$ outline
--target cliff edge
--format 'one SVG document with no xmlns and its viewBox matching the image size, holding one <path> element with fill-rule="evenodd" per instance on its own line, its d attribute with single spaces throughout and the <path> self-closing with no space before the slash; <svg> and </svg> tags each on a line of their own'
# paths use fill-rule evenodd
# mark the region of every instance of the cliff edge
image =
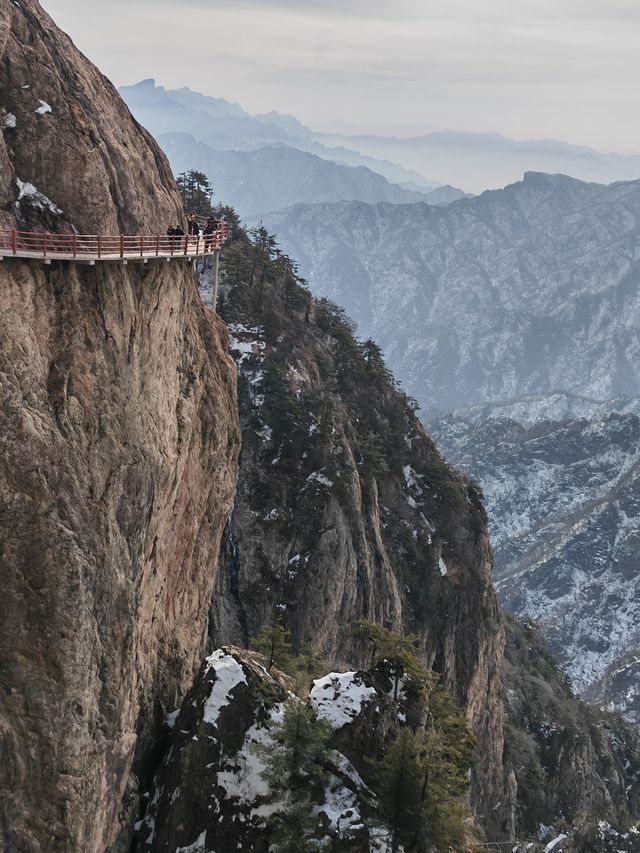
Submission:
<svg viewBox="0 0 640 853">
<path fill-rule="evenodd" d="M 2 578 L 0 657 L 0 790 L 0 848 L 20 851 L 102 850 L 126 838 L 136 806 L 137 776 L 144 773 L 165 710 L 181 699 L 201 659 L 217 551 L 232 499 L 239 441 L 233 364 L 226 353 L 226 329 L 200 302 L 193 272 L 185 263 L 93 267 L 6 259 L 0 266 L 0 562 Z M 153 231 L 175 216 L 181 203 L 164 156 L 131 116 L 113 88 L 58 29 L 36 2 L 0 3 L 0 224 L 107 233 Z"/>
</svg>

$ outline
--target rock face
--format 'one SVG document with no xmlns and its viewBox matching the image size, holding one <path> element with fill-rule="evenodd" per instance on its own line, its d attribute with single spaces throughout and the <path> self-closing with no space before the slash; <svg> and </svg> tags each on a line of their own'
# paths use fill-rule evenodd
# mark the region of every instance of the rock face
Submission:
<svg viewBox="0 0 640 853">
<path fill-rule="evenodd" d="M 441 208 L 424 205 L 367 205 L 350 202 L 333 205 L 299 205 L 264 220 L 289 254 L 296 258 L 314 293 L 341 303 L 365 336 L 372 336 L 382 347 L 395 374 L 430 417 L 463 406 L 509 401 L 538 393 L 570 392 L 601 400 L 640 392 L 640 350 L 637 331 L 640 322 L 638 237 L 640 217 L 640 181 L 602 186 L 565 177 L 528 173 L 522 182 Z"/>
<path fill-rule="evenodd" d="M 30 184 L 62 212 L 63 221 L 85 234 L 163 234 L 170 223 L 175 221 L 181 209 L 168 163 L 150 136 L 133 118 L 111 83 L 75 47 L 69 37 L 60 30 L 35 0 L 18 3 L 0 1 L 0 226 L 12 227 L 16 218 L 19 223 L 38 222 L 44 211 L 28 194 L 20 196 L 19 182 Z"/>
<path fill-rule="evenodd" d="M 570 678 L 575 689 L 625 714 L 632 722 L 640 722 L 640 697 L 635 677 L 640 634 L 640 463 L 639 455 L 640 421 L 631 400 L 621 402 L 625 412 L 561 422 L 546 421 L 525 426 L 503 417 L 476 423 L 460 414 L 433 422 L 434 433 L 449 459 L 483 484 L 489 514 L 491 537 L 496 549 L 495 583 L 505 608 L 537 621 L 551 649 Z"/>
<path fill-rule="evenodd" d="M 0 846 L 10 851 L 101 850 L 126 838 L 136 798 L 136 775 L 144 775 L 165 708 L 182 697 L 201 658 L 218 545 L 232 498 L 239 440 L 235 398 L 235 370 L 227 354 L 224 326 L 201 305 L 192 271 L 185 265 L 76 266 L 7 260 L 0 265 L 0 400 L 0 562 L 2 566 L 0 732 L 2 759 L 0 770 Z M 5 117 L 0 144 L 0 209 L 3 222 L 109 233 L 151 231 L 176 215 L 180 202 L 164 156 L 133 120 L 109 83 L 84 59 L 35 2 L 2 2 L 0 6 L 0 109 Z M 18 180 L 35 188 L 21 198 Z"/>
<path fill-rule="evenodd" d="M 372 619 L 394 630 L 418 634 L 425 661 L 441 673 L 480 740 L 474 792 L 477 815 L 497 832 L 508 831 L 510 818 L 503 814 L 501 709 L 497 694 L 503 632 L 491 582 L 492 553 L 487 538 L 485 515 L 474 488 L 447 466 L 401 393 L 396 390 L 373 345 L 357 345 L 347 322 L 336 308 L 313 301 L 307 292 L 268 265 L 261 285 L 259 250 L 235 245 L 227 254 L 227 281 L 220 311 L 231 327 L 231 352 L 237 358 L 243 445 L 236 500 L 226 532 L 213 602 L 211 624 L 213 647 L 226 642 L 245 643 L 265 625 L 280 617 L 291 631 L 296 649 L 312 643 L 337 665 L 348 664 L 354 648 L 353 625 L 358 618 Z M 246 253 L 247 268 L 255 271 L 256 283 L 232 283 L 232 270 L 241 251 Z"/>
</svg>

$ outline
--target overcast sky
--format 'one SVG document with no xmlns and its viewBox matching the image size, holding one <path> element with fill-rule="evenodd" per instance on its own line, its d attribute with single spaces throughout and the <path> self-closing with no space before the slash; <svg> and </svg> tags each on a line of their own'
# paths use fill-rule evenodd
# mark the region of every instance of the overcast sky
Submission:
<svg viewBox="0 0 640 853">
<path fill-rule="evenodd" d="M 426 126 L 482 131 L 496 130 L 519 139 L 552 137 L 609 150 L 640 151 L 640 2 L 634 0 L 367 0 L 111 0 L 42 0 L 43 6 L 118 86 L 150 77 L 169 87 L 184 86 L 237 102 L 251 112 L 278 111 L 293 114 L 308 125 L 321 129 L 337 124 L 352 130 L 383 132 Z"/>
</svg>

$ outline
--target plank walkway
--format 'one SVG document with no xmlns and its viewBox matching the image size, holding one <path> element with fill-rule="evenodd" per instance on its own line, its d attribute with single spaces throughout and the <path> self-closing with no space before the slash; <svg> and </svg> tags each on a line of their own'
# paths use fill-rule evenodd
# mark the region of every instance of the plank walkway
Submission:
<svg viewBox="0 0 640 853">
<path fill-rule="evenodd" d="M 126 263 L 130 261 L 147 262 L 152 261 L 193 260 L 217 254 L 229 236 L 229 224 L 222 222 L 211 235 L 191 236 L 143 235 L 87 235 L 21 231 L 14 229 L 0 229 L 0 261 L 6 258 L 20 258 L 38 260 L 45 263 L 56 261 L 78 262 L 93 265 L 99 262 L 112 262 Z"/>
</svg>

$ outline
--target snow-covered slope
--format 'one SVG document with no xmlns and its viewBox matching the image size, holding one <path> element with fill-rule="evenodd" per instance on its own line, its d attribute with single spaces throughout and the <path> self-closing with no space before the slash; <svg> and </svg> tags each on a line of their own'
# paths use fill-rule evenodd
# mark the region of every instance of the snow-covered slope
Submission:
<svg viewBox="0 0 640 853">
<path fill-rule="evenodd" d="M 640 696 L 635 679 L 640 638 L 640 420 L 636 414 L 615 414 L 559 423 L 542 422 L 526 427 L 512 420 L 498 419 L 472 423 L 457 415 L 434 422 L 431 429 L 448 458 L 481 482 L 485 493 L 492 540 L 496 550 L 495 583 L 504 605 L 510 610 L 538 621 L 551 648 L 571 678 L 575 688 L 623 712 L 631 721 L 640 722 Z"/>
<path fill-rule="evenodd" d="M 520 183 L 440 208 L 424 205 L 367 205 L 350 201 L 332 205 L 297 206 L 265 220 L 269 229 L 277 234 L 285 250 L 297 258 L 314 292 L 342 304 L 364 335 L 371 335 L 385 350 L 389 365 L 430 416 L 462 406 L 518 400 L 527 395 L 568 392 L 601 401 L 640 391 L 640 181 L 603 186 L 583 183 L 564 176 L 528 173 Z"/>
</svg>

